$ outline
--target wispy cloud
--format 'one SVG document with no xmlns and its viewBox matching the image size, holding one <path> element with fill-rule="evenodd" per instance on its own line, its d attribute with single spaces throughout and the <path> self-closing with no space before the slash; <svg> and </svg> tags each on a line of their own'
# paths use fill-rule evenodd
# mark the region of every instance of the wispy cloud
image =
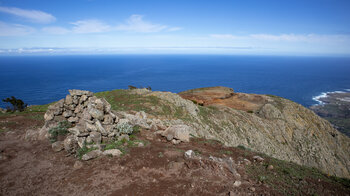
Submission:
<svg viewBox="0 0 350 196">
<path fill-rule="evenodd" d="M 184 28 L 180 27 L 171 27 L 173 28 L 168 28 L 167 32 L 168 31 L 170 32 L 182 30 Z"/>
<path fill-rule="evenodd" d="M 150 22 L 142 20 L 144 16 L 140 15 L 131 15 L 129 19 L 126 22 L 126 24 L 122 24 L 116 27 L 115 30 L 122 31 L 128 31 L 146 33 L 159 32 L 165 30 L 172 31 L 176 31 L 181 29 L 181 27 L 169 27 L 165 25 L 158 24 L 154 24 Z"/>
<path fill-rule="evenodd" d="M 211 34 L 210 37 L 222 39 L 237 39 L 241 37 L 230 34 Z"/>
<path fill-rule="evenodd" d="M 1 12 L 24 18 L 32 22 L 37 23 L 50 23 L 56 20 L 56 18 L 50 14 L 42 11 L 36 10 L 27 10 L 14 7 L 4 7 L 0 6 L 0 12 Z"/>
<path fill-rule="evenodd" d="M 72 31 L 70 30 L 62 27 L 56 26 L 48 26 L 50 27 L 46 27 L 42 28 L 42 31 L 46 33 L 53 34 L 58 34 L 58 35 L 62 34 L 66 34 Z"/>
<path fill-rule="evenodd" d="M 35 30 L 35 29 L 31 27 L 23 25 L 17 24 L 8 24 L 0 21 L 0 36 L 21 36 L 29 34 L 36 31 Z"/>
<path fill-rule="evenodd" d="M 72 32 L 77 33 L 97 33 L 106 32 L 111 30 L 111 26 L 108 25 L 101 21 L 97 20 L 81 20 L 76 22 L 70 23 L 74 25 L 73 29 L 72 27 Z"/>
<path fill-rule="evenodd" d="M 271 34 L 252 34 L 241 36 L 239 36 L 231 34 L 212 34 L 209 36 L 213 38 L 224 39 L 246 40 L 256 40 L 274 42 L 303 42 L 318 43 L 322 43 L 329 42 L 327 43 L 345 42 L 349 42 L 350 40 L 350 35 L 336 35 L 338 34 L 332 35 L 310 34 L 281 34 L 277 35 Z"/>
</svg>

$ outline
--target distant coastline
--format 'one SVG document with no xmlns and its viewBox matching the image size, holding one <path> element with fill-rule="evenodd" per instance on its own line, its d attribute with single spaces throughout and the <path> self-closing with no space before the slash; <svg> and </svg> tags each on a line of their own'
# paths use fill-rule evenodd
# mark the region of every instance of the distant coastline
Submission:
<svg viewBox="0 0 350 196">
<path fill-rule="evenodd" d="M 319 103 L 317 104 L 314 105 L 321 105 L 325 104 L 325 102 L 329 99 L 326 99 L 330 96 L 334 96 L 335 94 L 339 94 L 350 93 L 350 89 L 345 89 L 342 91 L 337 91 L 327 92 L 323 92 L 319 95 L 313 97 L 313 98 L 311 99 L 315 101 Z M 350 102 L 350 98 L 349 100 L 347 99 L 348 97 L 344 98 L 343 98 L 345 102 Z"/>
<path fill-rule="evenodd" d="M 342 91 L 326 92 L 314 97 L 313 99 L 319 103 L 309 108 L 320 116 L 326 119 L 332 123 L 336 129 L 350 137 L 350 89 L 345 89 Z"/>
</svg>

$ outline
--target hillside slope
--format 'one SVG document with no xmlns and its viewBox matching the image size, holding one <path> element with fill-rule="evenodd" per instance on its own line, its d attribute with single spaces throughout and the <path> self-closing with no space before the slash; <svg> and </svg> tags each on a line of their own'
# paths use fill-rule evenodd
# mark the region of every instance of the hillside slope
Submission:
<svg viewBox="0 0 350 196">
<path fill-rule="evenodd" d="M 243 146 L 279 159 L 290 161 L 303 165 L 319 168 L 325 173 L 342 177 L 350 178 L 350 139 L 333 128 L 329 122 L 319 117 L 313 112 L 297 103 L 276 96 L 258 95 L 252 95 L 240 93 L 234 93 L 229 88 L 221 87 L 198 89 L 180 93 L 180 95 L 168 92 L 153 92 L 145 89 L 125 90 L 120 90 L 97 93 L 96 95 L 105 98 L 112 105 L 112 109 L 119 111 L 145 111 L 151 119 L 160 120 L 166 125 L 179 124 L 186 124 L 193 128 L 192 134 L 196 136 L 211 139 L 216 139 L 222 142 L 227 146 Z M 187 98 L 194 93 L 208 98 L 212 103 L 207 104 L 205 99 L 199 106 L 200 99 L 192 101 L 184 99 L 179 95 Z M 215 91 L 223 95 L 210 100 L 208 91 Z M 217 98 L 218 102 L 212 101 Z M 236 100 L 236 104 L 231 104 Z"/>
</svg>

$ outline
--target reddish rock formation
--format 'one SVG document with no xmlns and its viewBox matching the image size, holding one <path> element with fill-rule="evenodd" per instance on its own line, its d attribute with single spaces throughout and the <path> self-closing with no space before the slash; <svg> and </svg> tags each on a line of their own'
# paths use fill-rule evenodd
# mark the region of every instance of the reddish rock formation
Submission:
<svg viewBox="0 0 350 196">
<path fill-rule="evenodd" d="M 235 93 L 232 88 L 222 87 L 219 86 L 217 87 L 199 88 L 181 92 L 179 94 L 182 98 L 186 99 L 191 100 L 200 105 L 208 106 L 209 105 L 214 105 L 219 106 L 221 105 L 233 108 L 238 110 L 249 111 L 256 111 L 260 109 L 267 101 L 266 97 L 263 95 L 250 94 L 242 93 Z"/>
</svg>

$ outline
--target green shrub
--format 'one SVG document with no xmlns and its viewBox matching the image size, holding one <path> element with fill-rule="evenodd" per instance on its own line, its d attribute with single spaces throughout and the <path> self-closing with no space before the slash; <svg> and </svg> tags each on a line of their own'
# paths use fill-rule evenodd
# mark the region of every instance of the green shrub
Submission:
<svg viewBox="0 0 350 196">
<path fill-rule="evenodd" d="M 8 107 L 7 109 L 14 112 L 16 111 L 20 111 L 20 112 L 24 111 L 27 106 L 28 105 L 24 103 L 21 99 L 17 99 L 13 96 L 10 97 L 12 98 L 8 98 L 1 100 L 4 102 L 9 103 L 13 106 L 12 107 Z"/>
<path fill-rule="evenodd" d="M 49 138 L 51 143 L 53 143 L 57 141 L 57 137 L 60 135 L 67 135 L 65 134 L 69 133 L 68 128 L 72 127 L 71 126 L 71 123 L 67 121 L 61 121 L 63 122 L 59 122 L 57 126 L 50 129 L 49 128 L 48 134 L 49 132 L 50 136 Z"/>
<path fill-rule="evenodd" d="M 132 125 L 128 124 L 130 123 L 124 122 L 126 123 L 120 123 L 117 125 L 117 129 L 118 129 L 120 133 L 124 134 L 128 134 L 128 135 L 132 134 L 134 130 Z"/>
<path fill-rule="evenodd" d="M 87 148 L 86 144 L 84 141 L 83 147 L 78 149 L 77 151 L 77 155 L 79 158 L 80 159 L 81 159 L 83 155 L 87 154 L 87 153 L 92 151 L 95 150 L 99 149 L 96 147 Z"/>
</svg>

